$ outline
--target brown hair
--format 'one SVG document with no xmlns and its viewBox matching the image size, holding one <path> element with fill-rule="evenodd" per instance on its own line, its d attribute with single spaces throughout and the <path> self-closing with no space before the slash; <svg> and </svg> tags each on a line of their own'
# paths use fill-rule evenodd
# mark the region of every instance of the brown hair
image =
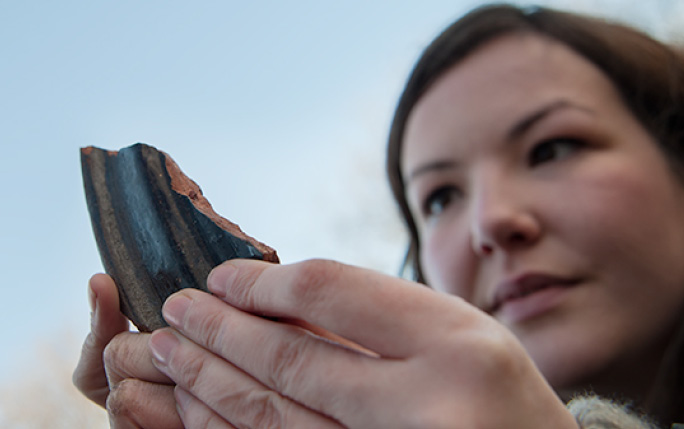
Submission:
<svg viewBox="0 0 684 429">
<path fill-rule="evenodd" d="M 530 8 L 519 8 L 508 5 L 491 5 L 475 9 L 444 30 L 425 50 L 417 62 L 399 99 L 389 134 L 387 158 L 387 170 L 392 190 L 408 230 L 410 239 L 404 267 L 417 281 L 425 282 L 419 262 L 420 238 L 405 196 L 405 187 L 400 167 L 402 143 L 408 118 L 415 104 L 439 77 L 485 43 L 503 35 L 514 33 L 536 33 L 563 43 L 587 59 L 605 73 L 618 90 L 628 108 L 658 142 L 677 174 L 684 179 L 684 58 L 679 51 L 627 26 L 595 18 L 538 7 Z M 647 409 L 664 421 L 684 420 L 684 369 L 684 323 L 673 345 L 674 350 L 667 355 L 659 385 Z"/>
</svg>

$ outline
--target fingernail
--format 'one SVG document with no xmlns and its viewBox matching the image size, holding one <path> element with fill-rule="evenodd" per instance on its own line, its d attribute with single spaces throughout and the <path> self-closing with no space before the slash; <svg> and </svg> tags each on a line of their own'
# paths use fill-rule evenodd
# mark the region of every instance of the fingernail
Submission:
<svg viewBox="0 0 684 429">
<path fill-rule="evenodd" d="M 165 366 L 168 364 L 169 359 L 175 348 L 179 345 L 179 341 L 173 333 L 165 330 L 160 330 L 153 332 L 149 340 L 149 346 L 154 357 L 157 361 Z"/>
<path fill-rule="evenodd" d="M 98 317 L 97 308 L 97 296 L 91 285 L 89 283 L 88 290 L 88 300 L 91 311 L 90 312 L 90 322 L 91 332 L 96 332 L 98 328 L 98 324 L 97 315 Z"/>
<path fill-rule="evenodd" d="M 96 309 L 97 300 L 97 296 L 91 285 L 89 283 L 88 290 L 88 299 L 90 307 L 92 313 L 94 313 Z"/>
<path fill-rule="evenodd" d="M 192 399 L 189 393 L 184 389 L 178 386 L 176 386 L 174 390 L 175 392 L 175 396 L 177 404 L 177 408 L 180 415 L 184 415 Z"/>
<path fill-rule="evenodd" d="M 207 280 L 207 286 L 210 291 L 216 295 L 223 298 L 227 295 L 227 289 L 234 281 L 237 274 L 237 267 L 230 263 L 225 263 L 218 266 L 211 271 Z"/>
<path fill-rule="evenodd" d="M 165 303 L 162 310 L 163 315 L 166 321 L 172 326 L 181 327 L 184 316 L 193 301 L 184 294 L 180 293 L 180 294 L 177 293 L 168 298 Z"/>
</svg>

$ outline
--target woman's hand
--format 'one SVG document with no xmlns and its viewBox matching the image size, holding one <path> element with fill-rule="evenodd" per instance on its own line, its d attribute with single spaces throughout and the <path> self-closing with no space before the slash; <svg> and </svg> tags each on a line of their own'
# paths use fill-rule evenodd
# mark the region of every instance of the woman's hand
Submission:
<svg viewBox="0 0 684 429">
<path fill-rule="evenodd" d="M 119 309 L 119 301 L 117 289 L 110 276 L 99 274 L 92 277 L 89 284 L 89 298 L 92 310 L 91 319 L 91 330 L 84 343 L 80 360 L 73 376 L 74 385 L 87 397 L 108 410 L 112 427 L 123 427 L 162 428 L 166 429 L 183 427 L 177 413 L 173 392 L 173 382 L 158 370 L 152 363 L 148 342 L 150 335 L 128 331 L 128 322 Z"/>
<path fill-rule="evenodd" d="M 184 290 L 171 297 L 164 306 L 164 315 L 173 328 L 154 332 L 150 341 L 157 367 L 177 383 L 176 396 L 185 427 L 325 427 L 505 428 L 578 428 L 574 420 L 534 366 L 516 339 L 498 322 L 456 297 L 440 294 L 419 285 L 366 270 L 326 261 L 313 261 L 292 265 L 276 265 L 254 261 L 229 261 L 213 271 L 207 283 L 214 296 L 195 290 Z M 341 337 L 348 343 L 344 345 L 332 338 Z M 299 326 L 282 320 L 296 321 Z"/>
</svg>

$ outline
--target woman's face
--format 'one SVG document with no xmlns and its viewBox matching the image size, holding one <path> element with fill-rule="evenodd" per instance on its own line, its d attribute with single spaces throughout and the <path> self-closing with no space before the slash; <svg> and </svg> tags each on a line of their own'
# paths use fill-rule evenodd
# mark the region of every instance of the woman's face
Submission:
<svg viewBox="0 0 684 429">
<path fill-rule="evenodd" d="M 589 385 L 597 391 L 644 392 L 684 302 L 684 188 L 672 171 L 654 140 L 627 109 L 613 85 L 595 66 L 562 44 L 533 34 L 505 36 L 483 46 L 442 76 L 415 105 L 406 128 L 401 164 L 407 196 L 420 236 L 420 262 L 427 282 L 437 290 L 461 296 L 499 320 L 516 334 L 551 384 L 562 393 Z"/>
</svg>

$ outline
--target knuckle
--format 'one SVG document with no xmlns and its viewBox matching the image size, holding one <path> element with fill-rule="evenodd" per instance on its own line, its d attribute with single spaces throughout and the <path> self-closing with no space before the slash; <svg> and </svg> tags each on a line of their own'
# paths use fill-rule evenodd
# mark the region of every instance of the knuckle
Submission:
<svg viewBox="0 0 684 429">
<path fill-rule="evenodd" d="M 286 418 L 285 418 L 287 406 L 286 401 L 279 395 L 273 391 L 261 390 L 257 391 L 253 390 L 243 398 L 244 402 L 243 409 L 247 412 L 246 419 L 252 427 L 267 428 L 277 428 L 286 427 Z"/>
<path fill-rule="evenodd" d="M 186 356 L 186 354 L 178 363 L 179 367 L 178 372 L 183 375 L 182 384 L 186 390 L 194 391 L 199 388 L 200 388 L 201 380 L 203 380 L 203 375 L 206 369 L 206 359 L 201 355 Z"/>
<path fill-rule="evenodd" d="M 296 268 L 292 289 L 293 297 L 300 302 L 315 303 L 319 301 L 324 297 L 325 285 L 332 283 L 341 275 L 344 265 L 335 261 L 319 259 L 313 259 L 296 264 Z"/>
<path fill-rule="evenodd" d="M 516 356 L 515 350 L 516 342 L 512 341 L 511 337 L 501 332 L 496 333 L 490 333 L 484 337 L 484 344 L 485 348 L 484 352 L 490 356 L 496 366 L 499 366 L 511 363 L 513 357 Z"/>
<path fill-rule="evenodd" d="M 273 349 L 269 354 L 270 358 L 268 371 L 270 385 L 275 387 L 276 391 L 286 392 L 290 392 L 293 386 L 298 386 L 303 377 L 302 376 L 306 366 L 306 349 L 309 342 L 307 337 L 303 336 L 293 336 L 293 338 L 284 339 L 272 345 Z"/>
<path fill-rule="evenodd" d="M 118 336 L 112 339 L 105 347 L 102 356 L 105 367 L 113 367 L 117 365 L 119 357 L 121 354 L 121 348 L 124 347 L 124 342 L 122 342 Z"/>
<path fill-rule="evenodd" d="M 235 279 L 232 282 L 228 295 L 224 299 L 241 308 L 254 308 L 255 300 L 253 287 L 248 287 L 259 282 L 264 272 L 271 271 L 268 269 L 261 271 L 249 269 L 238 269 Z"/>
<path fill-rule="evenodd" d="M 226 422 L 218 416 L 197 410 L 192 407 L 185 410 L 180 416 L 183 423 L 183 427 L 188 428 L 217 428 L 226 427 Z"/>
<path fill-rule="evenodd" d="M 116 417 L 127 416 L 134 416 L 140 407 L 141 399 L 139 393 L 139 381 L 134 379 L 125 379 L 120 382 L 115 389 L 112 390 L 108 396 L 106 402 L 106 408 L 109 414 Z"/>
<path fill-rule="evenodd" d="M 77 390 L 100 405 L 104 405 L 102 400 L 109 390 L 108 384 L 106 380 L 106 376 L 98 374 L 96 375 L 79 365 L 72 374 L 72 383 Z"/>
<path fill-rule="evenodd" d="M 79 367 L 77 367 L 72 374 L 72 384 L 81 392 L 85 393 L 86 387 L 85 378 L 85 374 L 81 371 Z"/>
<path fill-rule="evenodd" d="M 112 338 L 112 339 L 105 347 L 102 353 L 102 361 L 104 365 L 105 371 L 110 382 L 114 384 L 118 383 L 120 374 L 124 374 L 126 367 L 131 355 L 131 348 L 129 342 L 127 341 L 128 335 L 122 333 Z"/>
<path fill-rule="evenodd" d="M 99 367 L 99 366 L 103 365 L 102 361 L 102 356 L 98 356 L 94 351 L 92 345 L 92 334 L 88 334 L 84 342 L 78 364 L 72 375 L 72 383 L 82 392 L 86 391 L 90 383 L 90 377 L 92 377 L 92 370 L 90 367 L 94 364 Z"/>
<path fill-rule="evenodd" d="M 98 348 L 97 339 L 93 332 L 89 332 L 86 337 L 83 343 L 81 352 L 82 356 L 91 356 L 94 354 L 98 354 L 98 351 L 103 350 L 100 348 Z"/>
<path fill-rule="evenodd" d="M 473 352 L 471 355 L 476 361 L 471 367 L 476 369 L 473 374 L 484 380 L 497 380 L 509 374 L 515 373 L 520 369 L 520 365 L 523 360 L 519 358 L 525 355 L 517 352 L 521 347 L 513 337 L 506 332 L 498 330 L 481 331 L 473 332 L 469 337 L 465 346 Z"/>
<path fill-rule="evenodd" d="M 197 325 L 199 336 L 208 349 L 215 351 L 225 347 L 224 340 L 224 334 L 228 321 L 222 312 L 214 310 L 208 311 L 200 315 Z"/>
</svg>

